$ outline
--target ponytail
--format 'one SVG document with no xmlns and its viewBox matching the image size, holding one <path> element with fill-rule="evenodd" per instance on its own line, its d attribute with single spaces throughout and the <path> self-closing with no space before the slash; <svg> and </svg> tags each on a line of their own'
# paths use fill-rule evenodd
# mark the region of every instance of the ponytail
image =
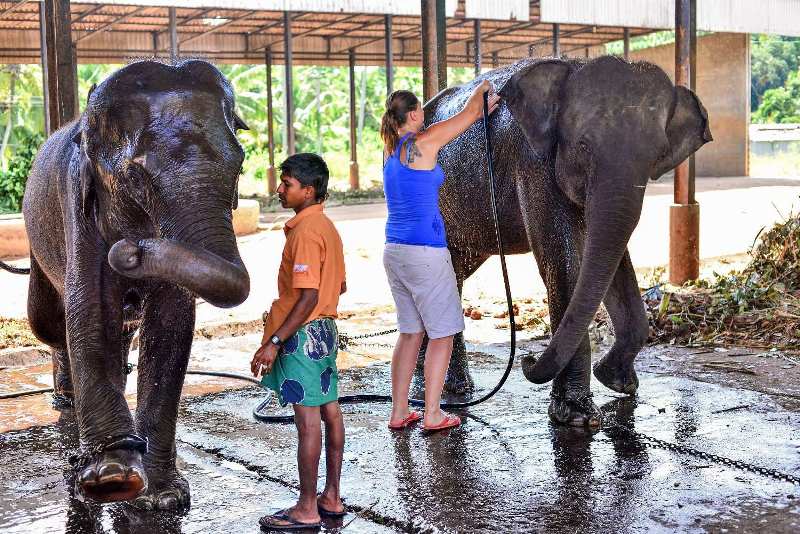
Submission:
<svg viewBox="0 0 800 534">
<path fill-rule="evenodd" d="M 386 100 L 386 110 L 382 117 L 380 133 L 382 139 L 387 153 L 392 154 L 397 147 L 399 140 L 399 129 L 405 124 L 408 112 L 415 110 L 419 104 L 419 100 L 412 92 L 404 90 L 394 91 Z"/>
</svg>

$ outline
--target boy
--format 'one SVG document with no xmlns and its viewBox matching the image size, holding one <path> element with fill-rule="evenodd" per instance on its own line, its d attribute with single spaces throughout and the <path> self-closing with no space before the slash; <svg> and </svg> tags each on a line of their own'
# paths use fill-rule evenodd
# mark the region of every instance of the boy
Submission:
<svg viewBox="0 0 800 534">
<path fill-rule="evenodd" d="M 253 357 L 250 368 L 255 376 L 263 375 L 262 384 L 276 393 L 282 405 L 292 403 L 299 441 L 297 458 L 300 482 L 300 496 L 295 506 L 261 518 L 259 522 L 264 529 L 285 530 L 320 527 L 321 515 L 340 517 L 346 514 L 339 492 L 344 440 L 344 424 L 338 401 L 338 376 L 336 364 L 338 334 L 335 321 L 339 296 L 346 290 L 342 240 L 332 222 L 323 213 L 323 202 L 327 196 L 328 169 L 323 159 L 315 154 L 301 153 L 290 157 L 281 164 L 281 183 L 277 191 L 282 207 L 293 209 L 297 215 L 285 224 L 286 240 L 278 276 L 278 299 L 273 302 L 266 319 L 262 344 Z M 316 493 L 321 443 L 321 420 L 325 423 L 326 473 L 326 488 L 318 497 Z"/>
</svg>

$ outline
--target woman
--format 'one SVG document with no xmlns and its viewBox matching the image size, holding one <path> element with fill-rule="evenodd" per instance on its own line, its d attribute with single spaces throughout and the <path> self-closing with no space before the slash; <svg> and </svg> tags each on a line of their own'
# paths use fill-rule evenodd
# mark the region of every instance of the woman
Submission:
<svg viewBox="0 0 800 534">
<path fill-rule="evenodd" d="M 464 329 L 463 311 L 445 235 L 445 230 L 439 207 L 439 190 L 445 178 L 437 159 L 440 148 L 461 134 L 482 116 L 483 96 L 491 87 L 488 81 L 483 81 L 473 92 L 462 110 L 451 118 L 434 124 L 423 131 L 424 115 L 421 103 L 413 93 L 401 90 L 393 92 L 387 100 L 381 126 L 381 135 L 384 142 L 384 186 L 388 209 L 384 264 L 396 306 L 399 336 L 392 358 L 392 411 L 389 423 L 389 429 L 401 430 L 423 418 L 419 413 L 410 411 L 408 404 L 409 389 L 423 337 L 426 331 L 429 339 L 425 360 L 425 408 L 423 426 L 427 432 L 460 426 L 460 418 L 443 412 L 440 408 L 440 399 L 453 345 L 453 336 Z M 489 94 L 489 112 L 496 108 L 500 97 Z"/>
</svg>

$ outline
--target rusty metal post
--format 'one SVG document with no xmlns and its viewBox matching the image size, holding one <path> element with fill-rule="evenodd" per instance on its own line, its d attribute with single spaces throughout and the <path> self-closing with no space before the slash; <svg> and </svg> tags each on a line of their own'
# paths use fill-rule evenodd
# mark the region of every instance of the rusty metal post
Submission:
<svg viewBox="0 0 800 534">
<path fill-rule="evenodd" d="M 390 14 L 385 15 L 385 62 L 386 75 L 387 97 L 393 92 L 393 81 L 394 77 L 393 68 L 393 32 L 392 28 L 393 24 L 393 16 Z"/>
<path fill-rule="evenodd" d="M 277 181 L 274 156 L 274 129 L 272 81 L 272 65 L 273 61 L 271 47 L 266 47 L 265 52 L 266 82 L 267 104 L 267 126 L 268 148 L 267 188 L 270 195 L 274 194 L 277 189 Z"/>
<path fill-rule="evenodd" d="M 693 166 L 687 160 L 676 166 L 674 174 L 674 203 L 670 209 L 670 247 L 669 280 L 671 284 L 680 285 L 699 276 L 699 205 L 695 200 L 695 179 Z M 692 71 L 694 67 L 692 59 L 695 41 L 691 35 L 696 27 L 696 0 L 676 0 L 675 15 L 675 84 L 691 88 L 693 78 Z"/>
<path fill-rule="evenodd" d="M 170 59 L 171 64 L 174 65 L 178 62 L 179 56 L 179 44 L 177 32 L 177 24 L 176 7 L 168 7 L 169 21 L 169 37 Z"/>
<path fill-rule="evenodd" d="M 482 64 L 482 42 L 481 23 L 480 19 L 474 19 L 474 65 L 476 78 L 481 74 Z"/>
<path fill-rule="evenodd" d="M 293 108 L 294 104 L 293 93 L 292 68 L 292 40 L 291 15 L 287 10 L 283 14 L 284 29 L 285 81 L 285 149 L 288 156 L 295 154 L 295 140 L 293 122 Z"/>
<path fill-rule="evenodd" d="M 423 100 L 426 102 L 447 86 L 447 53 L 445 19 L 445 0 L 421 0 L 421 6 L 423 87 Z"/>
<path fill-rule="evenodd" d="M 624 28 L 623 43 L 623 56 L 626 61 L 630 61 L 630 29 L 626 27 Z"/>
<path fill-rule="evenodd" d="M 552 55 L 555 57 L 561 57 L 560 34 L 560 24 L 556 23 L 552 27 L 552 38 L 553 44 Z"/>
<path fill-rule="evenodd" d="M 66 124 L 77 116 L 76 102 L 76 67 L 74 63 L 73 48 L 71 33 L 70 5 L 68 0 L 45 0 L 40 3 L 40 24 L 42 28 L 42 53 L 43 79 L 46 107 L 45 106 L 47 134 L 51 134 Z"/>
<path fill-rule="evenodd" d="M 350 125 L 350 187 L 351 190 L 359 190 L 359 176 L 357 156 L 357 127 L 356 104 L 355 73 L 355 67 L 356 59 L 354 50 L 350 49 L 348 53 L 349 67 Z"/>
</svg>

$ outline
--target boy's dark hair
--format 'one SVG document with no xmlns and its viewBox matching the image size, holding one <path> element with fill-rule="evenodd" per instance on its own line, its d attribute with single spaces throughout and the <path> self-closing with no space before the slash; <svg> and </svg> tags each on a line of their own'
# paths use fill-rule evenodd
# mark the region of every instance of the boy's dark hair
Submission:
<svg viewBox="0 0 800 534">
<path fill-rule="evenodd" d="M 327 189 L 329 177 L 329 172 L 328 167 L 323 158 L 316 154 L 312 153 L 298 153 L 289 157 L 280 164 L 280 168 L 281 172 L 296 179 L 304 186 L 313 186 L 315 190 L 315 199 L 319 202 L 324 200 L 328 197 Z"/>
</svg>

